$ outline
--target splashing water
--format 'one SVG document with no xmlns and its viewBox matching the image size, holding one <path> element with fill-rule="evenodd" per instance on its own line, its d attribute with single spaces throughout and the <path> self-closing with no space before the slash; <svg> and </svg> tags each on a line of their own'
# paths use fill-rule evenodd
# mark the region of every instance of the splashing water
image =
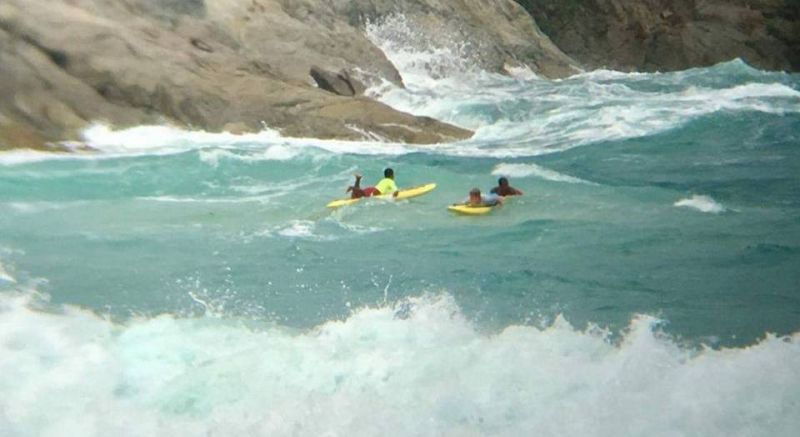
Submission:
<svg viewBox="0 0 800 437">
<path fill-rule="evenodd" d="M 53 155 L 19 150 L 0 154 L 0 435 L 414 435 L 793 435 L 800 426 L 800 352 L 799 348 L 800 182 L 800 80 L 797 75 L 760 72 L 736 61 L 708 68 L 661 74 L 596 71 L 553 82 L 527 74 L 506 76 L 474 70 L 465 45 L 417 46 L 400 19 L 370 26 L 369 35 L 399 68 L 407 87 L 378 86 L 369 92 L 401 110 L 434 117 L 477 130 L 474 139 L 449 144 L 411 145 L 377 141 L 367 132 L 361 142 L 285 138 L 271 130 L 249 135 L 215 134 L 155 126 L 116 130 L 98 124 L 85 132 L 86 141 L 99 152 Z M 367 202 L 330 212 L 323 205 L 344 195 L 355 171 L 373 185 L 385 167 L 393 167 L 400 187 L 436 181 L 438 188 L 424 197 L 400 202 Z M 475 186 L 487 191 L 501 175 L 526 193 L 485 217 L 452 217 L 445 208 Z"/>
</svg>

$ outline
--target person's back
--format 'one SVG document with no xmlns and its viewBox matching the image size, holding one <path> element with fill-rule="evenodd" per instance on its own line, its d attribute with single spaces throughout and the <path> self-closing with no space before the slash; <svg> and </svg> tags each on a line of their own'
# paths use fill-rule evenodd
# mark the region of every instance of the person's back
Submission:
<svg viewBox="0 0 800 437">
<path fill-rule="evenodd" d="M 346 192 L 351 193 L 351 198 L 355 199 L 359 198 L 385 194 L 392 194 L 397 195 L 398 189 L 394 181 L 394 176 L 393 169 L 388 168 L 384 170 L 384 178 L 379 183 L 372 187 L 361 188 L 360 184 L 362 177 L 359 173 L 354 174 L 355 178 L 355 184 L 347 188 Z"/>
<path fill-rule="evenodd" d="M 379 194 L 384 195 L 391 194 L 397 192 L 398 188 L 394 180 L 394 176 L 393 169 L 387 168 L 384 172 L 384 178 L 375 185 L 375 189 L 379 191 Z"/>
<path fill-rule="evenodd" d="M 522 195 L 523 192 L 509 185 L 507 178 L 501 177 L 498 181 L 498 186 L 493 188 L 490 192 L 499 196 L 504 196 Z"/>
</svg>

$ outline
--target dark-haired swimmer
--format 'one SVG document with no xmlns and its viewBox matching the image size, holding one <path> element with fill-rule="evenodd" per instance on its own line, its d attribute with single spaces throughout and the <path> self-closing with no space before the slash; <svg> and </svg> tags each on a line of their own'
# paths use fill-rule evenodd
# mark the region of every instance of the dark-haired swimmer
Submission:
<svg viewBox="0 0 800 437">
<path fill-rule="evenodd" d="M 384 178 L 376 184 L 375 189 L 379 191 L 377 194 L 385 195 L 392 194 L 395 198 L 398 194 L 398 188 L 394 180 L 394 172 L 392 168 L 386 168 L 384 171 Z"/>
<path fill-rule="evenodd" d="M 491 189 L 491 193 L 500 196 L 504 196 L 523 195 L 523 192 L 509 185 L 508 179 L 505 177 L 500 177 L 498 181 L 498 186 Z"/>
</svg>

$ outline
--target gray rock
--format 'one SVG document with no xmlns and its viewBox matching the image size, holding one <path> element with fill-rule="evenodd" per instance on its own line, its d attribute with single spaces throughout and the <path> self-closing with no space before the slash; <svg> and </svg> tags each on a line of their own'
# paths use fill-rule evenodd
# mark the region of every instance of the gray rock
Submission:
<svg viewBox="0 0 800 437">
<path fill-rule="evenodd" d="M 286 135 L 362 140 L 366 134 L 397 141 L 433 143 L 468 138 L 472 132 L 424 117 L 414 117 L 362 96 L 367 86 L 385 81 L 404 86 L 398 70 L 363 32 L 368 20 L 380 20 L 403 12 L 416 32 L 431 44 L 445 43 L 447 38 L 467 41 L 484 68 L 500 72 L 507 65 L 527 65 L 540 74 L 558 76 L 574 72 L 574 62 L 558 50 L 538 29 L 532 19 L 511 0 L 162 0 L 6 0 L 0 4 L 0 115 L 16 126 L 22 126 L 48 141 L 76 139 L 84 125 L 97 120 L 120 127 L 149 123 L 166 123 L 215 131 L 233 127 L 238 132 L 261 129 L 264 125 L 281 130 Z"/>
<path fill-rule="evenodd" d="M 352 77 L 345 71 L 338 73 L 334 73 L 326 71 L 321 68 L 316 66 L 312 66 L 310 72 L 311 77 L 313 78 L 319 88 L 342 96 L 350 96 L 361 95 L 366 90 L 365 86 Z"/>
</svg>

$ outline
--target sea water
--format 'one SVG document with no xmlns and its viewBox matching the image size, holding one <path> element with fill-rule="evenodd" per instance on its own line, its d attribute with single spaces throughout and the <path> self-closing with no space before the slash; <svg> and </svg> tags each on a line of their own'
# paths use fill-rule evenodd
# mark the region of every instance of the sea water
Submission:
<svg viewBox="0 0 800 437">
<path fill-rule="evenodd" d="M 391 143 L 366 132 L 362 143 L 289 138 L 270 128 L 253 135 L 210 134 L 154 125 L 118 130 L 95 124 L 84 137 L 99 152 L 56 155 L 24 151 L 0 153 L 0 436 L 486 435 L 692 435 L 793 436 L 800 430 L 800 75 L 758 71 L 739 61 L 680 72 L 647 74 L 594 71 L 549 81 L 520 69 L 507 76 L 474 70 L 451 50 L 420 48 L 397 36 L 398 25 L 370 28 L 370 35 L 399 67 L 407 87 L 376 86 L 369 93 L 399 110 L 430 116 L 476 131 L 473 139 L 446 144 L 414 145 Z M 439 187 L 427 196 L 400 202 L 368 201 L 333 211 L 324 204 L 342 196 L 358 171 L 367 185 L 376 183 L 385 167 L 392 167 L 401 188 L 435 181 Z M 461 217 L 447 212 L 446 205 L 462 200 L 473 186 L 488 191 L 502 175 L 525 193 L 485 217 Z"/>
</svg>

